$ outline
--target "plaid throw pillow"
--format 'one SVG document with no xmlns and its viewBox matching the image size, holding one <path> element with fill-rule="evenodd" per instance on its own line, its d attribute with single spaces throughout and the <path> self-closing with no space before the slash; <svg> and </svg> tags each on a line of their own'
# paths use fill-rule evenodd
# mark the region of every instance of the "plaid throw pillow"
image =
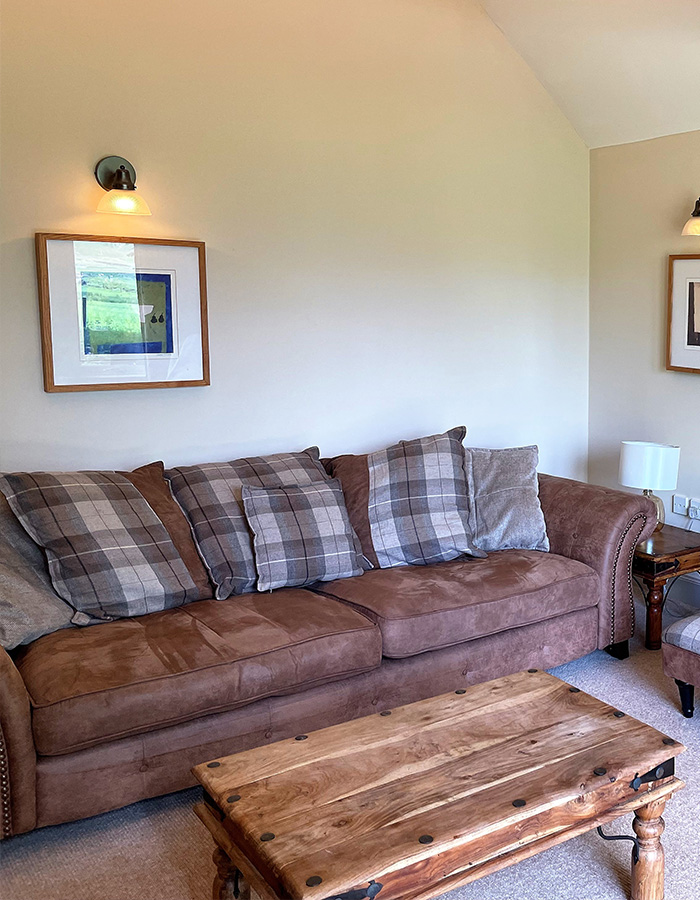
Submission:
<svg viewBox="0 0 700 900">
<path fill-rule="evenodd" d="M 244 485 L 271 487 L 291 485 L 307 485 L 329 479 L 320 462 L 318 448 L 313 447 L 300 452 L 248 458 L 222 463 L 215 463 L 175 468 L 166 472 L 176 499 L 187 515 L 192 525 L 198 546 L 217 588 L 216 597 L 223 600 L 231 595 L 254 591 L 257 579 L 251 534 L 244 513 L 241 496 Z"/>
<path fill-rule="evenodd" d="M 176 606 L 199 599 L 199 591 L 163 524 L 139 491 L 124 475 L 114 472 L 79 472 L 75 473 L 25 473 L 0 476 L 0 488 L 16 516 L 32 539 L 45 550 L 52 582 L 57 593 L 77 610 L 102 619 L 140 615 Z"/>
<path fill-rule="evenodd" d="M 465 554 L 482 558 L 487 555 L 474 546 L 468 522 L 469 506 L 462 441 L 467 431 L 463 426 L 444 433 L 398 444 L 367 456 L 369 493 L 368 500 L 368 518 L 372 541 L 378 564 L 381 568 L 406 565 L 424 565 L 454 559 Z"/>
<path fill-rule="evenodd" d="M 663 635 L 664 642 L 696 654 L 700 654 L 700 613 L 698 613 L 675 621 L 666 628 Z"/>
<path fill-rule="evenodd" d="M 355 543 L 355 536 L 349 521 L 339 481 L 335 480 L 311 485 L 274 488 L 243 486 L 242 496 L 247 519 L 254 536 L 255 563 L 258 575 L 258 591 L 264 591 L 289 586 L 300 586 L 322 581 L 330 581 L 362 574 L 364 570 Z"/>
</svg>

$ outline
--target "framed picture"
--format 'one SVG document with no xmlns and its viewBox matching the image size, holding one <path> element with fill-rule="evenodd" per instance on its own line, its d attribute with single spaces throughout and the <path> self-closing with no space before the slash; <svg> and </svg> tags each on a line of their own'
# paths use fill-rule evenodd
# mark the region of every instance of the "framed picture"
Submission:
<svg viewBox="0 0 700 900">
<path fill-rule="evenodd" d="M 206 293 L 205 245 L 201 242 L 102 236 L 38 233 L 36 244 L 44 381 L 46 392 L 113 390 L 197 386 L 210 385 Z"/>
<path fill-rule="evenodd" d="M 671 255 L 669 261 L 666 370 L 691 372 L 700 374 L 700 255 Z"/>
</svg>

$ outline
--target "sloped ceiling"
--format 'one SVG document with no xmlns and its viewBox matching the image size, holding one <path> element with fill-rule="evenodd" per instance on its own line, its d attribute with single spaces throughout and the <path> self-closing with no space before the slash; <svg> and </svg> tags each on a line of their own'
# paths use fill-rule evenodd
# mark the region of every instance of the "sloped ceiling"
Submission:
<svg viewBox="0 0 700 900">
<path fill-rule="evenodd" d="M 663 135 L 700 129 L 700 0 L 481 0 L 483 8 L 529 65 L 591 148 L 647 139 Z"/>
</svg>

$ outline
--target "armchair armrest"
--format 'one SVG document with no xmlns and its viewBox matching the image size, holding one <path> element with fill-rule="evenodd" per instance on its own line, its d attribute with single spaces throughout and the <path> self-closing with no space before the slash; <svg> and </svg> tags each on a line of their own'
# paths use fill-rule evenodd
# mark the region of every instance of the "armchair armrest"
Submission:
<svg viewBox="0 0 700 900">
<path fill-rule="evenodd" d="M 636 544 L 651 535 L 656 524 L 656 512 L 653 503 L 643 496 L 547 475 L 539 475 L 540 498 L 552 552 L 583 562 L 599 573 L 601 584 L 598 645 L 599 649 L 628 640 L 634 632 L 634 606 L 632 588 L 632 562 Z"/>
<path fill-rule="evenodd" d="M 8 653 L 0 647 L 0 838 L 6 838 L 14 834 L 32 830 L 36 824 L 36 757 L 31 724 L 31 714 L 29 698 L 21 676 Z"/>
</svg>

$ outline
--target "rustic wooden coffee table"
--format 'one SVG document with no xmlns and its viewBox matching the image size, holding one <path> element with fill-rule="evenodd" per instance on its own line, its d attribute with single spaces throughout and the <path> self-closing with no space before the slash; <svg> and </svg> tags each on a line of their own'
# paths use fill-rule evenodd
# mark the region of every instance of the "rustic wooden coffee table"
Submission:
<svg viewBox="0 0 700 900">
<path fill-rule="evenodd" d="M 680 743 L 546 673 L 531 670 L 216 760 L 196 767 L 194 773 L 205 789 L 205 800 L 195 810 L 216 841 L 214 899 L 225 900 L 247 896 L 251 886 L 263 900 L 363 900 L 429 899 L 633 812 L 632 900 L 663 899 L 662 814 L 666 800 L 684 784 L 674 776 L 674 758 L 685 749 Z"/>
</svg>

